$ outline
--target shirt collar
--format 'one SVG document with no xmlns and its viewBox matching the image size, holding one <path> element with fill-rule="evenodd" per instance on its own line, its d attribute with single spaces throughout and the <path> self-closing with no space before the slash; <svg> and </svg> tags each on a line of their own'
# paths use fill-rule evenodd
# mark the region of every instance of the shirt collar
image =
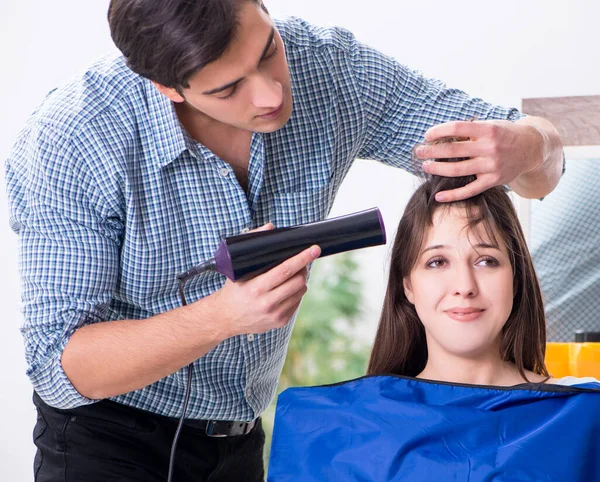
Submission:
<svg viewBox="0 0 600 482">
<path fill-rule="evenodd" d="M 146 97 L 148 105 L 147 110 L 151 127 L 152 138 L 158 153 L 155 163 L 158 168 L 163 168 L 178 158 L 188 147 L 186 140 L 186 133 L 177 116 L 173 105 L 171 101 L 157 90 L 149 80 L 145 83 Z"/>
</svg>

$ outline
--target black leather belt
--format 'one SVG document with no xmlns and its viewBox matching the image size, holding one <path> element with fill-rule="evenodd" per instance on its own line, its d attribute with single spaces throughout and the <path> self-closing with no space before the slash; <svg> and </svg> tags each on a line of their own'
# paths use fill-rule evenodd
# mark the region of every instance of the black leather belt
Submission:
<svg viewBox="0 0 600 482">
<path fill-rule="evenodd" d="M 246 435 L 254 428 L 259 418 L 249 422 L 235 421 L 205 420 L 185 419 L 184 424 L 204 431 L 207 436 L 212 437 L 224 437 Z"/>
</svg>

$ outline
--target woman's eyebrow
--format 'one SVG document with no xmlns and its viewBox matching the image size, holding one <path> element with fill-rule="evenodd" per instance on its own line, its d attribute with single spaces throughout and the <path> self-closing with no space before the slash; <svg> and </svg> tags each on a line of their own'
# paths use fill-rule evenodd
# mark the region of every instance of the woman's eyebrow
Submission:
<svg viewBox="0 0 600 482">
<path fill-rule="evenodd" d="M 425 253 L 425 252 L 437 249 L 445 248 L 448 246 L 444 245 L 432 245 L 434 246 L 430 246 L 424 249 L 421 254 Z"/>
<path fill-rule="evenodd" d="M 485 243 L 479 243 L 475 245 L 472 246 L 475 248 L 486 248 L 491 249 L 500 250 L 499 246 L 495 244 Z M 448 248 L 449 246 L 447 245 L 439 244 L 437 245 L 433 245 L 428 247 L 424 249 L 421 253 L 422 254 L 428 251 L 439 249 Z"/>
<path fill-rule="evenodd" d="M 484 243 L 480 243 L 476 245 L 474 245 L 474 248 L 486 248 L 500 250 L 500 248 L 499 246 L 495 244 Z"/>
</svg>

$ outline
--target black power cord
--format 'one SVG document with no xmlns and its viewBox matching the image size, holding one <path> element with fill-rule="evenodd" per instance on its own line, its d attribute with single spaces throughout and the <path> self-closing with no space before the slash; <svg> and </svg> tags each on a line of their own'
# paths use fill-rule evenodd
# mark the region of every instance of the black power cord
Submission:
<svg viewBox="0 0 600 482">
<path fill-rule="evenodd" d="M 191 389 L 193 370 L 193 362 L 187 366 L 188 374 L 186 388 L 184 394 L 184 398 L 182 407 L 182 411 L 176 431 L 173 440 L 171 448 L 168 473 L 167 482 L 172 482 L 173 478 L 174 462 L 177 442 L 180 435 L 189 403 L 191 393 Z M 187 304 L 184 292 L 184 285 L 187 280 L 201 273 L 205 270 L 197 270 L 193 272 L 190 271 L 178 276 L 179 284 L 179 292 L 183 306 L 186 306 Z M 207 265 L 206 270 L 210 269 Z"/>
</svg>

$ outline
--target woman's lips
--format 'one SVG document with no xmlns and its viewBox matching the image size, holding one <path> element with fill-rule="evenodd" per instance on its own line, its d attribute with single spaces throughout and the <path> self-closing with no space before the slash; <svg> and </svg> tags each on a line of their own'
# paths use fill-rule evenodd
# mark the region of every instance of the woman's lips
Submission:
<svg viewBox="0 0 600 482">
<path fill-rule="evenodd" d="M 465 321 L 463 322 L 473 321 L 477 320 L 482 314 L 484 310 L 480 309 L 470 308 L 452 308 L 445 311 L 446 314 L 451 318 L 457 321 Z"/>
</svg>

